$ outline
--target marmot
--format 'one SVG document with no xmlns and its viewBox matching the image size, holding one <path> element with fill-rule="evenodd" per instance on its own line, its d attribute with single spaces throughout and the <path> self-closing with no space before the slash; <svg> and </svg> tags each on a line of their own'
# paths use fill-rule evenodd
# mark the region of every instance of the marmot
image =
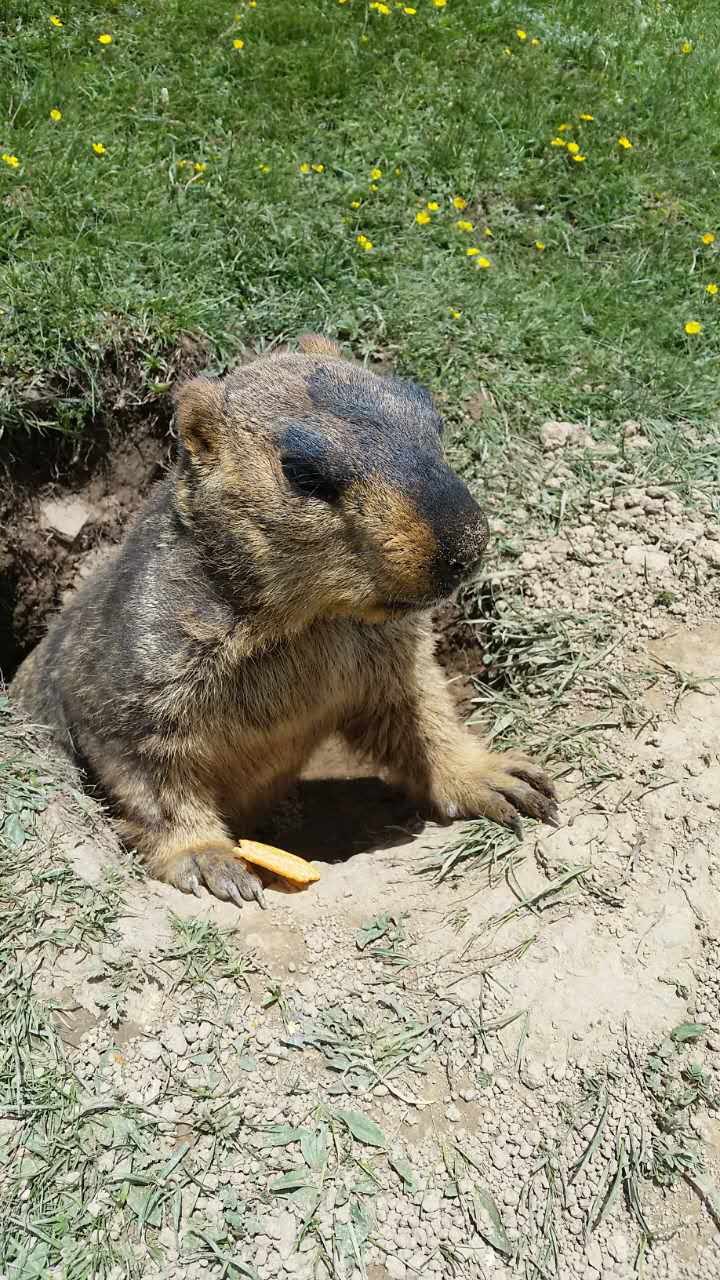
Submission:
<svg viewBox="0 0 720 1280">
<path fill-rule="evenodd" d="M 488 522 L 468 489 L 443 458 L 441 418 L 428 392 L 409 380 L 375 375 L 351 360 L 331 340 L 306 334 L 297 353 L 263 356 L 221 378 L 194 377 L 175 394 L 180 444 L 174 470 L 160 482 L 116 553 L 67 604 L 17 673 L 10 690 L 32 717 L 50 727 L 58 744 L 98 782 L 111 803 L 122 839 L 139 852 L 151 875 L 187 892 L 205 887 L 221 899 L 263 901 L 260 881 L 237 856 L 234 840 L 294 782 L 317 745 L 334 733 L 401 786 L 425 813 L 441 819 L 484 816 L 517 829 L 520 814 L 555 822 L 554 788 L 543 770 L 518 752 L 489 752 L 462 726 L 435 656 L 429 611 L 475 570 L 488 540 Z"/>
</svg>

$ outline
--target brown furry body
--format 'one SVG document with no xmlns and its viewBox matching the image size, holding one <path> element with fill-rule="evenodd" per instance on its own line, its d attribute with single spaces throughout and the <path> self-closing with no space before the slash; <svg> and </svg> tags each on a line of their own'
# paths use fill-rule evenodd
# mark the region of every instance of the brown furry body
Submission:
<svg viewBox="0 0 720 1280">
<path fill-rule="evenodd" d="M 441 818 L 484 815 L 515 826 L 520 812 L 553 821 L 553 788 L 541 770 L 519 754 L 486 752 L 460 724 L 434 654 L 428 608 L 451 591 L 476 563 L 487 540 L 487 524 L 472 497 L 442 459 L 439 420 L 429 397 L 413 384 L 378 378 L 341 358 L 335 345 L 309 338 L 303 354 L 260 360 L 221 380 L 196 379 L 180 392 L 177 410 L 183 446 L 174 473 L 158 487 L 114 559 L 83 586 L 20 669 L 10 691 L 101 784 L 118 816 L 121 834 L 143 857 L 151 874 L 187 891 L 204 886 L 223 899 L 262 898 L 259 882 L 237 857 L 233 844 L 297 777 L 318 743 L 335 732 L 407 790 L 419 807 Z"/>
</svg>

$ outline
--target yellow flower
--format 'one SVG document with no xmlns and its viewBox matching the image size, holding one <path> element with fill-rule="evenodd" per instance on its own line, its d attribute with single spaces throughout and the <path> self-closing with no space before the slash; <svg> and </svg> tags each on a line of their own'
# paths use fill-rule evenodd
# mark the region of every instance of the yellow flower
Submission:
<svg viewBox="0 0 720 1280">
<path fill-rule="evenodd" d="M 535 37 L 531 39 L 531 45 L 536 47 L 540 45 L 541 41 L 537 38 Z"/>
<path fill-rule="evenodd" d="M 462 315 L 462 311 L 454 308 L 450 308 L 450 315 L 453 320 L 459 320 Z"/>
<path fill-rule="evenodd" d="M 683 54 L 690 54 L 693 48 L 692 41 L 684 40 L 680 47 L 680 52 Z"/>
<path fill-rule="evenodd" d="M 561 133 L 572 129 L 572 125 L 567 122 L 561 122 L 557 127 L 557 132 Z"/>
<path fill-rule="evenodd" d="M 493 238 L 493 233 L 491 229 L 489 227 L 485 227 L 484 232 L 485 237 Z"/>
<path fill-rule="evenodd" d="M 567 145 L 567 151 L 572 155 L 576 155 L 580 150 L 580 146 L 575 142 L 570 141 Z"/>
<path fill-rule="evenodd" d="M 687 321 L 684 325 L 684 330 L 686 334 L 691 335 L 699 334 L 702 330 L 702 325 L 697 321 Z"/>
<path fill-rule="evenodd" d="M 431 218 L 430 214 L 425 210 L 420 210 L 415 216 L 416 223 L 420 225 L 426 225 L 431 222 Z"/>
<path fill-rule="evenodd" d="M 378 0 L 374 0 L 374 2 L 370 3 L 369 8 L 385 16 L 390 14 L 390 7 L 384 3 L 378 2 Z"/>
<path fill-rule="evenodd" d="M 467 201 L 463 198 L 459 196 L 453 197 L 452 203 L 455 209 L 459 211 L 463 211 L 467 206 Z"/>
<path fill-rule="evenodd" d="M 193 167 L 195 173 L 200 174 L 206 172 L 207 168 L 207 162 L 194 162 Z"/>
<path fill-rule="evenodd" d="M 346 4 L 350 1 L 348 0 L 338 0 L 338 3 L 342 5 Z"/>
<path fill-rule="evenodd" d="M 361 201 L 359 200 L 355 200 L 350 203 L 350 207 L 353 209 L 359 209 L 361 206 Z"/>
<path fill-rule="evenodd" d="M 52 108 L 49 113 L 50 119 L 54 122 L 59 122 L 62 118 L 62 112 L 57 108 Z"/>
<path fill-rule="evenodd" d="M 299 171 L 304 175 L 308 175 L 311 171 L 311 165 L 307 162 L 302 162 L 299 166 Z"/>
<path fill-rule="evenodd" d="M 594 121 L 594 115 L 587 113 L 581 113 L 579 117 L 580 120 L 588 122 L 589 121 Z"/>
<path fill-rule="evenodd" d="M 633 144 L 627 136 L 623 135 L 617 139 L 619 146 L 626 150 L 633 148 Z"/>
<path fill-rule="evenodd" d="M 106 148 L 103 143 L 99 142 L 94 142 L 92 145 L 92 149 L 95 154 L 99 156 L 102 156 L 106 154 Z"/>
<path fill-rule="evenodd" d="M 62 20 L 56 15 L 50 15 L 49 20 L 50 24 L 57 28 L 61 28 L 64 24 Z"/>
<path fill-rule="evenodd" d="M 369 38 L 367 34 L 361 34 L 360 39 L 362 43 L 367 43 L 369 42 Z"/>
<path fill-rule="evenodd" d="M 359 247 L 363 249 L 364 251 L 369 252 L 373 250 L 373 242 L 363 234 L 359 234 L 356 238 L 356 241 Z"/>
<path fill-rule="evenodd" d="M 560 137 L 556 137 L 550 140 L 550 145 L 554 147 L 564 147 L 567 145 L 564 139 Z"/>
<path fill-rule="evenodd" d="M 711 245 L 715 242 L 716 238 L 715 234 L 711 232 L 708 232 L 703 234 L 701 238 L 703 244 L 707 245 Z"/>
<path fill-rule="evenodd" d="M 324 172 L 325 168 L 324 164 L 320 163 L 313 163 L 312 166 L 312 170 L 317 173 L 320 174 Z"/>
<path fill-rule="evenodd" d="M 483 269 L 487 269 L 491 267 L 491 261 L 485 257 L 483 256 L 477 258 L 477 264 L 478 268 Z"/>
<path fill-rule="evenodd" d="M 574 154 L 572 157 L 573 161 L 580 163 L 584 163 L 587 158 L 584 154 Z"/>
<path fill-rule="evenodd" d="M 378 181 L 383 175 L 383 171 L 379 168 L 375 167 L 370 172 L 370 179 L 374 182 Z"/>
<path fill-rule="evenodd" d="M 241 38 L 237 38 L 233 40 L 233 48 L 236 50 L 242 50 L 245 46 L 245 41 Z"/>
<path fill-rule="evenodd" d="M 368 188 L 370 192 L 377 192 L 379 189 L 379 185 L 376 183 L 370 183 Z"/>
<path fill-rule="evenodd" d="M 541 252 L 545 250 L 545 243 L 539 240 L 536 240 L 534 246 L 537 251 Z"/>
<path fill-rule="evenodd" d="M 439 211 L 440 207 L 439 203 L 435 201 L 429 201 L 426 206 L 427 210 L 431 212 L 435 212 Z"/>
<path fill-rule="evenodd" d="M 20 162 L 16 155 L 7 153 L 3 153 L 1 157 L 2 161 L 9 167 L 16 168 L 19 166 Z"/>
<path fill-rule="evenodd" d="M 258 167 L 260 173 L 264 175 L 268 174 L 271 170 L 271 166 L 266 163 L 261 163 Z"/>
<path fill-rule="evenodd" d="M 413 7 L 409 6 L 403 6 L 402 10 L 405 15 L 412 16 L 416 15 L 417 9 Z"/>
<path fill-rule="evenodd" d="M 706 291 L 709 295 L 714 296 L 718 293 L 718 286 L 715 282 L 710 282 L 706 287 Z"/>
<path fill-rule="evenodd" d="M 433 0 L 433 6 L 439 9 L 446 7 L 447 0 Z"/>
<path fill-rule="evenodd" d="M 473 223 L 468 220 L 458 220 L 455 225 L 457 230 L 464 232 L 472 232 L 473 228 Z"/>
<path fill-rule="evenodd" d="M 102 45 L 106 46 L 112 43 L 113 39 L 112 35 L 108 33 L 101 33 L 98 37 L 98 42 Z"/>
<path fill-rule="evenodd" d="M 521 41 L 525 41 L 527 38 L 527 34 L 525 30 L 519 28 L 515 30 L 517 38 Z"/>
</svg>

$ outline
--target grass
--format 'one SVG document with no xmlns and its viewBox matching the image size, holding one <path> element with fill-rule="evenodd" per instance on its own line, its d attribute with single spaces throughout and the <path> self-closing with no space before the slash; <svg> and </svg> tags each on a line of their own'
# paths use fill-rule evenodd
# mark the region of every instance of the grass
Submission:
<svg viewBox="0 0 720 1280">
<path fill-rule="evenodd" d="M 720 10 L 708 0 L 690 6 L 640 2 L 631 24 L 621 0 L 566 0 L 549 10 L 451 0 L 443 7 L 419 0 L 414 15 L 391 3 L 387 14 L 358 0 L 257 0 L 257 5 L 105 2 L 59 7 L 57 26 L 39 0 L 16 0 L 0 17 L 0 177 L 1 421 L 7 431 L 38 422 L 73 430 L 112 406 L 107 378 L 132 353 L 134 398 L 162 395 L 169 355 L 183 332 L 205 337 L 216 365 L 232 359 L 243 345 L 324 327 L 348 341 L 360 356 L 389 358 L 434 385 L 456 421 L 459 401 L 482 380 L 497 410 L 513 415 L 514 429 L 544 417 L 602 418 L 609 428 L 632 416 L 705 423 L 715 416 L 720 296 L 706 292 L 720 277 L 716 228 L 718 163 L 716 92 Z M 550 139 L 577 142 L 583 163 Z M 700 333 L 685 333 L 688 320 L 701 323 Z M 435 203 L 424 226 L 415 216 Z"/>
</svg>

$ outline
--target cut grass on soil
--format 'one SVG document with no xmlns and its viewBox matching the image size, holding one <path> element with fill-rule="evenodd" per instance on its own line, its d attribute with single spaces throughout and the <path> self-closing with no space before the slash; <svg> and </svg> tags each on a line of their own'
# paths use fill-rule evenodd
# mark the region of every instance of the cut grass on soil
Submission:
<svg viewBox="0 0 720 1280">
<path fill-rule="evenodd" d="M 717 82 L 720 10 L 709 0 L 688 7 L 641 3 L 631 14 L 620 0 L 565 0 L 551 11 L 462 0 L 383 6 L 333 0 L 259 0 L 258 5 L 89 3 L 49 13 L 37 0 L 16 0 L 0 18 L 0 350 L 0 414 L 7 429 L 41 420 L 65 429 L 81 427 L 108 404 L 101 371 L 132 347 L 148 399 L 163 391 L 167 351 L 184 332 L 205 336 L 219 366 L 250 342 L 326 327 L 363 355 L 386 357 L 431 383 L 453 404 L 482 378 L 496 404 L 516 420 L 594 415 L 614 424 L 635 415 L 706 420 L 715 414 L 719 337 Z"/>
</svg>

